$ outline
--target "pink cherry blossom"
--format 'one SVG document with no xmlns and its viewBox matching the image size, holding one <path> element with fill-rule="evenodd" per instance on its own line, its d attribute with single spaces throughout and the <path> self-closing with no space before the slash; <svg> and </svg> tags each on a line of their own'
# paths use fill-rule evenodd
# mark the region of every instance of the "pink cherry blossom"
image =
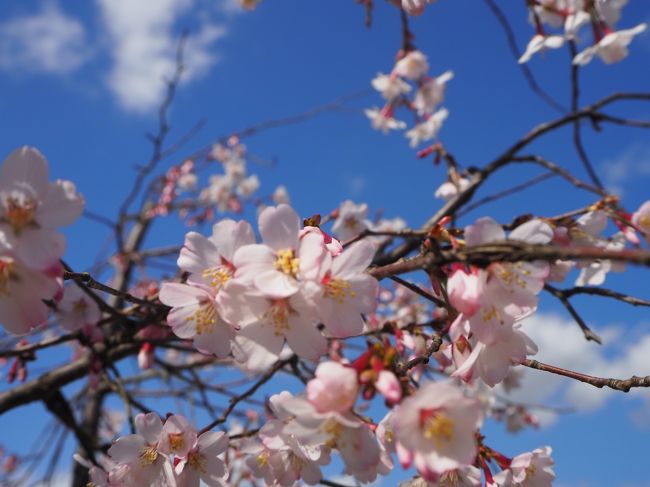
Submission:
<svg viewBox="0 0 650 487">
<path fill-rule="evenodd" d="M 322 236 L 312 232 L 304 234 L 300 239 L 300 219 L 293 209 L 287 205 L 280 205 L 276 207 L 268 207 L 259 216 L 259 228 L 264 244 L 245 245 L 235 252 L 233 260 L 236 269 L 235 278 L 241 282 L 254 287 L 266 296 L 277 298 L 284 298 L 296 293 L 299 288 L 299 279 L 314 279 L 318 274 L 320 265 L 327 251 Z"/>
<path fill-rule="evenodd" d="M 409 52 L 396 63 L 393 72 L 394 73 L 410 80 L 416 80 L 425 75 L 429 68 L 426 56 L 422 52 L 415 50 Z"/>
<path fill-rule="evenodd" d="M 193 447 L 197 439 L 197 435 L 196 431 L 185 417 L 178 415 L 173 415 L 167 418 L 162 429 L 158 443 L 158 451 L 168 455 L 173 455 L 179 457 L 186 457 L 188 453 Z"/>
<path fill-rule="evenodd" d="M 219 487 L 227 485 L 225 481 L 228 475 L 224 462 L 219 456 L 223 454 L 228 448 L 228 437 L 222 432 L 216 432 L 208 431 L 201 434 L 196 441 L 192 448 L 176 467 L 176 472 L 178 476 L 177 483 L 178 487 L 199 487 L 202 483 L 210 487 Z"/>
<path fill-rule="evenodd" d="M 386 134 L 391 130 L 400 130 L 405 128 L 406 126 L 405 122 L 398 120 L 393 117 L 392 109 L 388 108 L 378 109 L 380 108 L 374 108 L 363 111 L 371 122 L 372 127 L 376 130 L 379 130 Z"/>
<path fill-rule="evenodd" d="M 590 62 L 596 54 L 598 55 L 604 63 L 609 64 L 620 61 L 629 55 L 628 46 L 635 36 L 645 31 L 647 27 L 646 23 L 642 23 L 634 27 L 634 28 L 610 32 L 606 34 L 594 45 L 585 49 L 574 57 L 573 64 L 580 65 L 584 65 Z"/>
<path fill-rule="evenodd" d="M 52 300 L 61 290 L 61 282 L 50 275 L 31 270 L 25 266 L 19 261 L 8 255 L 0 255 L 0 322 L 7 331 L 15 335 L 23 335 L 46 322 L 48 315 L 48 309 L 43 299 Z"/>
<path fill-rule="evenodd" d="M 12 152 L 0 168 L 0 248 L 11 252 L 27 266 L 33 269 L 44 270 L 56 265 L 65 252 L 65 237 L 55 229 L 58 227 L 70 225 L 82 214 L 85 200 L 76 192 L 75 185 L 68 181 L 48 182 L 48 167 L 47 162 L 40 152 L 33 148 L 25 146 Z"/>
<path fill-rule="evenodd" d="M 446 87 L 446 83 L 452 79 L 454 75 L 452 71 L 448 71 L 435 78 L 431 78 L 427 79 L 421 83 L 414 97 L 413 104 L 414 107 L 420 116 L 433 112 L 437 106 L 443 101 Z"/>
<path fill-rule="evenodd" d="M 358 235 L 363 231 L 370 228 L 373 224 L 367 219 L 368 211 L 368 207 L 366 203 L 356 204 L 350 200 L 346 200 L 340 205 L 338 215 L 332 227 L 332 231 L 340 240 L 344 242 Z"/>
<path fill-rule="evenodd" d="M 236 250 L 243 246 L 256 243 L 252 227 L 244 221 L 236 222 L 232 220 L 226 219 L 214 225 L 212 235 L 208 238 L 196 232 L 191 232 L 186 235 L 184 244 L 178 260 L 178 266 L 183 270 L 190 273 L 187 283 L 202 286 L 216 294 L 228 283 L 235 273 L 235 268 L 233 264 L 233 258 Z"/>
<path fill-rule="evenodd" d="M 396 438 L 402 450 L 401 458 L 408 463 L 412 461 L 420 474 L 427 480 L 436 481 L 444 472 L 473 463 L 477 451 L 474 434 L 481 420 L 481 415 L 478 401 L 464 396 L 460 389 L 452 385 L 432 382 L 421 387 L 414 395 L 407 398 L 394 410 L 392 424 Z"/>
<path fill-rule="evenodd" d="M 548 487 L 552 486 L 555 479 L 555 474 L 553 468 L 554 462 L 550 455 L 552 451 L 551 448 L 547 446 L 517 456 L 512 459 L 509 469 L 504 470 L 493 477 L 496 483 L 502 487 Z"/>
<path fill-rule="evenodd" d="M 360 333 L 363 328 L 362 314 L 375 311 L 378 291 L 378 284 L 375 278 L 365 272 L 372 260 L 376 250 L 374 245 L 368 241 L 362 240 L 353 244 L 344 250 L 342 254 L 332 259 L 328 256 L 321 267 L 320 278 L 318 283 L 311 282 L 306 285 L 306 295 L 314 304 L 321 320 L 332 334 L 339 337 L 352 336 Z"/>
<path fill-rule="evenodd" d="M 309 360 L 315 361 L 328 350 L 326 339 L 316 327 L 316 313 L 300 292 L 288 298 L 270 298 L 252 291 L 235 281 L 219 299 L 220 311 L 225 320 L 240 327 L 239 333 L 234 337 L 236 358 L 241 362 L 245 362 L 249 370 L 263 370 L 278 359 L 286 339 L 290 348 L 298 355 Z"/>
<path fill-rule="evenodd" d="M 519 59 L 518 62 L 521 64 L 528 62 L 536 52 L 542 52 L 547 49 L 559 49 L 564 43 L 564 37 L 556 35 L 547 36 L 536 34 L 529 42 L 525 51 Z"/>
<path fill-rule="evenodd" d="M 86 292 L 76 285 L 70 285 L 65 288 L 64 296 L 57 306 L 57 313 L 61 327 L 68 331 L 75 331 L 87 325 L 91 326 L 97 324 L 101 317 L 101 312 L 97 304 Z"/>
<path fill-rule="evenodd" d="M 650 241 L 650 201 L 646 201 L 632 216 L 631 219 L 632 222 L 645 236 L 649 243 Z"/>
<path fill-rule="evenodd" d="M 159 297 L 162 303 L 172 307 L 166 320 L 177 337 L 185 339 L 193 339 L 195 347 L 200 351 L 216 355 L 222 358 L 227 356 L 230 351 L 230 342 L 233 332 L 230 325 L 221 318 L 217 309 L 217 304 L 211 293 L 203 288 L 177 283 L 164 283 L 161 289 Z"/>
<path fill-rule="evenodd" d="M 388 75 L 379 73 L 372 81 L 371 83 L 374 88 L 381 93 L 382 97 L 389 101 L 391 101 L 403 94 L 405 94 L 411 91 L 411 87 L 398 76 L 394 75 Z"/>
<path fill-rule="evenodd" d="M 358 391 L 358 380 L 356 370 L 350 367 L 347 367 L 337 362 L 322 362 L 317 368 L 315 374 L 315 378 L 309 381 L 306 388 L 307 398 L 320 413 L 331 411 L 342 412 L 350 410 L 355 403 Z"/>
</svg>

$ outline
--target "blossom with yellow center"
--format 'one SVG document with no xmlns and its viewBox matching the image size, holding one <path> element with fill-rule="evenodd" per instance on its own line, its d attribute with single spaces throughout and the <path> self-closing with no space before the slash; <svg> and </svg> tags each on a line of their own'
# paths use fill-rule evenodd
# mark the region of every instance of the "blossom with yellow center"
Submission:
<svg viewBox="0 0 650 487">
<path fill-rule="evenodd" d="M 185 439 L 183 434 L 177 433 L 168 434 L 170 448 L 171 448 L 172 452 L 177 452 L 183 450 L 185 447 Z"/>
<path fill-rule="evenodd" d="M 334 300 L 340 304 L 344 303 L 349 298 L 353 298 L 356 296 L 356 292 L 352 290 L 350 282 L 343 279 L 336 278 L 324 280 L 326 297 Z"/>
<path fill-rule="evenodd" d="M 190 452 L 188 456 L 188 465 L 195 470 L 203 474 L 207 473 L 206 463 L 206 459 L 204 455 L 200 454 L 201 453 Z"/>
<path fill-rule="evenodd" d="M 264 322 L 271 324 L 275 329 L 275 336 L 284 336 L 286 332 L 290 329 L 289 320 L 289 315 L 296 312 L 290 306 L 288 299 L 278 299 L 272 301 L 272 304 L 266 313 L 265 316 Z"/>
<path fill-rule="evenodd" d="M 299 258 L 296 257 L 294 250 L 290 249 L 283 249 L 276 252 L 277 257 L 274 263 L 274 267 L 281 272 L 292 277 L 296 278 L 299 270 Z"/>
<path fill-rule="evenodd" d="M 14 276 L 13 268 L 14 264 L 12 260 L 8 260 L 0 259 L 0 295 L 10 296 L 11 294 L 9 286 L 11 280 Z"/>
<path fill-rule="evenodd" d="M 188 317 L 186 321 L 194 321 L 195 323 L 197 335 L 200 334 L 212 331 L 217 323 L 218 319 L 217 309 L 211 299 L 202 303 L 193 315 Z"/>
<path fill-rule="evenodd" d="M 16 234 L 18 234 L 26 227 L 34 223 L 35 217 L 36 204 L 33 200 L 19 201 L 18 199 L 9 197 L 6 201 L 6 210 L 4 218 L 13 228 Z"/>
<path fill-rule="evenodd" d="M 232 278 L 233 272 L 231 268 L 227 266 L 218 266 L 206 269 L 202 273 L 203 278 L 209 281 L 211 287 L 216 291 L 218 291 L 223 288 L 228 281 Z"/>
<path fill-rule="evenodd" d="M 429 440 L 433 441 L 437 448 L 441 448 L 443 445 L 452 441 L 454 433 L 454 421 L 442 412 L 438 410 L 420 410 L 420 421 L 424 437 Z"/>
<path fill-rule="evenodd" d="M 154 447 L 148 446 L 141 450 L 139 457 L 141 467 L 146 467 L 151 465 L 157 460 L 158 456 L 157 450 Z"/>
</svg>

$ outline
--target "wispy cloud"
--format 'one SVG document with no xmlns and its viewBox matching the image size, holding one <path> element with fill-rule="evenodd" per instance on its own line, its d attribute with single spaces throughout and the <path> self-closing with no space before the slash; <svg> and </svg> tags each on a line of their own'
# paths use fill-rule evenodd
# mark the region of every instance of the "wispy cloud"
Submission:
<svg viewBox="0 0 650 487">
<path fill-rule="evenodd" d="M 17 17 L 8 20 L 0 24 L 0 69 L 18 72 L 46 73 L 59 75 L 69 73 L 78 69 L 89 57 L 87 46 L 86 32 L 81 22 L 73 17 L 66 15 L 54 1 L 47 1 L 42 4 L 40 11 L 35 14 Z"/>
<path fill-rule="evenodd" d="M 81 19 L 65 14 L 56 0 L 44 0 L 37 12 L 15 17 L 0 23 L 0 69 L 17 73 L 46 74 L 58 76 L 71 74 L 98 55 L 107 52 L 111 62 L 99 73 L 106 81 L 106 86 L 123 109 L 136 113 L 149 113 L 159 105 L 165 93 L 165 80 L 173 75 L 176 65 L 176 53 L 182 28 L 193 27 L 184 48 L 184 70 L 182 82 L 186 83 L 205 75 L 220 59 L 214 44 L 227 33 L 225 27 L 214 20 L 215 15 L 228 17 L 223 8 L 205 8 L 196 0 L 159 0 L 146 2 L 133 0 L 95 0 L 99 21 L 99 29 L 87 29 Z M 93 19 L 82 19 L 87 23 Z"/>
<path fill-rule="evenodd" d="M 539 313 L 524 321 L 523 328 L 539 346 L 540 352 L 534 358 L 544 362 L 596 376 L 626 378 L 634 375 L 650 373 L 648 366 L 648 358 L 650 354 L 650 334 L 634 335 L 628 330 L 625 334 L 622 327 L 612 326 L 596 330 L 603 339 L 604 345 L 600 346 L 586 340 L 579 328 L 573 321 L 555 315 Z M 546 404 L 569 406 L 578 411 L 592 411 L 603 407 L 617 392 L 609 389 L 599 389 L 592 386 L 554 375 L 532 370 L 525 370 L 523 387 L 513 392 L 510 397 L 525 403 Z M 556 419 L 555 415 L 541 411 L 540 416 L 543 422 L 550 423 Z M 638 397 L 643 396 L 643 391 L 637 391 L 629 393 Z"/>
<path fill-rule="evenodd" d="M 631 146 L 615 157 L 610 159 L 605 160 L 601 166 L 605 182 L 609 190 L 618 195 L 623 196 L 625 185 L 632 182 L 642 176 L 647 177 L 650 173 L 650 145 L 636 144 Z"/>
<path fill-rule="evenodd" d="M 129 0 L 96 0 L 101 12 L 102 21 L 110 40 L 109 47 L 113 61 L 112 67 L 108 76 L 108 85 L 120 104 L 126 109 L 136 112 L 148 112 L 159 104 L 163 96 L 165 88 L 164 79 L 171 76 L 175 67 L 175 54 L 179 38 L 178 32 L 174 30 L 181 16 L 187 13 L 194 4 L 194 0 L 158 0 L 154 2 L 140 2 Z M 215 41 L 225 35 L 225 28 L 203 18 L 200 30 L 188 38 L 184 53 L 187 68 L 183 80 L 188 81 L 206 73 L 207 69 L 217 62 L 218 58 L 213 49 Z"/>
</svg>

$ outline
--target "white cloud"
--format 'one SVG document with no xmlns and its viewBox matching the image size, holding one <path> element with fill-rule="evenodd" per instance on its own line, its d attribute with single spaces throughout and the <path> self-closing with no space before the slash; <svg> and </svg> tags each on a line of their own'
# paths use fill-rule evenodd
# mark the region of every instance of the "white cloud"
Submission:
<svg viewBox="0 0 650 487">
<path fill-rule="evenodd" d="M 165 88 L 164 80 L 173 74 L 175 67 L 175 57 L 179 39 L 178 33 L 174 29 L 179 18 L 193 6 L 195 0 L 158 0 L 150 2 L 127 0 L 96 0 L 101 11 L 103 24 L 108 34 L 110 42 L 109 46 L 114 63 L 108 76 L 108 85 L 124 109 L 142 113 L 147 112 L 158 106 L 164 96 Z M 218 59 L 212 50 L 215 41 L 225 35 L 225 29 L 204 18 L 199 32 L 189 37 L 184 52 L 186 69 L 183 80 L 188 81 L 204 74 Z"/>
<path fill-rule="evenodd" d="M 579 327 L 572 321 L 555 315 L 539 313 L 524 321 L 523 328 L 539 346 L 539 353 L 533 358 L 545 363 L 596 376 L 619 378 L 628 378 L 633 375 L 650 375 L 650 334 L 632 336 L 629 331 L 625 333 L 623 327 L 611 326 L 595 330 L 603 339 L 604 345 L 600 346 L 585 339 Z M 566 378 L 535 370 L 525 369 L 523 387 L 512 392 L 509 397 L 527 404 L 548 404 L 571 407 L 578 411 L 592 411 L 604 406 L 611 396 L 624 394 L 607 388 L 601 389 Z M 543 423 L 549 424 L 555 420 L 555 415 L 541 410 L 538 414 Z M 639 397 L 647 397 L 647 390 L 633 390 L 628 394 Z M 649 415 L 637 414 L 632 419 L 638 422 L 650 419 Z"/>
<path fill-rule="evenodd" d="M 36 73 L 63 74 L 69 73 L 77 69 L 88 59 L 88 55 L 85 30 L 82 24 L 74 18 L 65 15 L 54 1 L 48 1 L 43 4 L 40 12 L 30 15 L 13 18 L 0 24 L 0 68 L 6 70 L 32 72 Z"/>
<path fill-rule="evenodd" d="M 617 156 L 613 158 L 605 160 L 601 167 L 606 185 L 610 191 L 623 197 L 625 184 L 632 182 L 640 176 L 646 176 L 650 175 L 650 146 L 641 144 L 635 144 L 625 150 Z"/>
</svg>

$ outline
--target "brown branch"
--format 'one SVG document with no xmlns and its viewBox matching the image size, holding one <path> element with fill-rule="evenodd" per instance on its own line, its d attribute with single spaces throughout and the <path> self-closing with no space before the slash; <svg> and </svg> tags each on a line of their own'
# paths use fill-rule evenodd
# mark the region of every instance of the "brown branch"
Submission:
<svg viewBox="0 0 650 487">
<path fill-rule="evenodd" d="M 450 249 L 440 250 L 439 254 L 427 253 L 382 266 L 369 269 L 368 273 L 376 278 L 380 279 L 413 271 L 419 269 L 429 269 L 457 262 L 476 265 L 480 267 L 486 266 L 493 262 L 510 262 L 542 260 L 551 262 L 557 260 L 576 260 L 585 261 L 603 259 L 640 265 L 650 267 L 650 251 L 638 250 L 612 250 L 595 247 L 557 247 L 542 245 L 534 245 L 513 241 L 506 241 L 462 248 L 454 250 Z"/>
<path fill-rule="evenodd" d="M 594 341 L 599 344 L 602 344 L 602 339 L 591 330 L 569 301 L 567 296 L 558 289 L 550 285 L 546 284 L 543 288 L 557 298 L 567 310 L 581 329 L 587 341 Z"/>
<path fill-rule="evenodd" d="M 492 12 L 501 26 L 506 36 L 509 47 L 516 61 L 521 57 L 521 53 L 517 45 L 516 38 L 508 20 L 498 5 L 492 0 L 484 0 L 488 7 Z M 526 63 L 518 63 L 519 66 L 531 90 L 541 98 L 544 102 L 557 111 L 561 113 L 565 113 L 568 111 L 563 106 L 544 91 L 537 82 L 532 72 Z"/>
<path fill-rule="evenodd" d="M 593 166 L 587 155 L 582 141 L 581 128 L 581 120 L 578 118 L 573 121 L 573 142 L 577 153 L 584 167 L 595 186 L 602 190 L 604 187 Z M 579 64 L 571 63 L 571 109 L 573 112 L 577 111 L 579 99 Z M 577 53 L 576 45 L 574 40 L 569 40 L 568 43 L 571 59 L 575 57 Z"/>
<path fill-rule="evenodd" d="M 646 387 L 650 387 L 650 376 L 642 377 L 633 376 L 629 379 L 625 379 L 604 378 L 592 376 L 550 365 L 534 360 L 527 359 L 521 364 L 527 367 L 538 370 L 548 372 L 577 380 L 581 382 L 586 383 L 598 388 L 607 387 L 618 391 L 629 392 L 630 388 Z"/>
</svg>

